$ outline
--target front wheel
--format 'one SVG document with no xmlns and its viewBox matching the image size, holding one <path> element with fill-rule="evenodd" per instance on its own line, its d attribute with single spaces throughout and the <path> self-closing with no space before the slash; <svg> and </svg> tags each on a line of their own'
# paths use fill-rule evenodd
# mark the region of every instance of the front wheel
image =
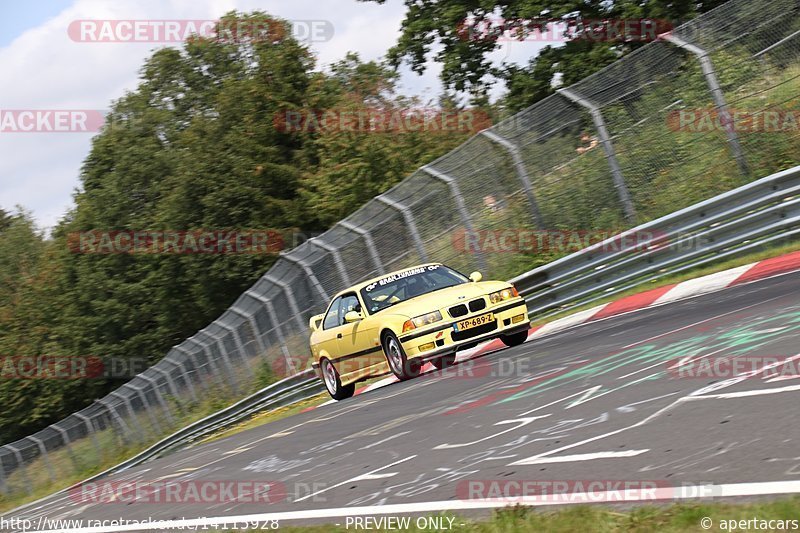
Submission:
<svg viewBox="0 0 800 533">
<path fill-rule="evenodd" d="M 322 358 L 320 366 L 324 382 L 327 390 L 332 398 L 336 400 L 342 400 L 352 397 L 355 391 L 355 382 L 347 385 L 342 385 L 338 372 L 329 360 Z"/>
<path fill-rule="evenodd" d="M 396 336 L 390 332 L 385 335 L 383 343 L 384 352 L 391 370 L 394 375 L 401 381 L 407 380 L 416 377 L 420 374 L 421 365 L 418 361 L 412 360 L 408 360 L 402 346 Z"/>
<path fill-rule="evenodd" d="M 518 346 L 524 343 L 527 339 L 528 335 L 528 330 L 508 335 L 504 335 L 500 337 L 502 342 L 508 347 Z"/>
</svg>

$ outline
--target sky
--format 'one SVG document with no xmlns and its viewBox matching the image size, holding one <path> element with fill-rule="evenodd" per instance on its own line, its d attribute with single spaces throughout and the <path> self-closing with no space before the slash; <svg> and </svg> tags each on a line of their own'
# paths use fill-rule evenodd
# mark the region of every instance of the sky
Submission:
<svg viewBox="0 0 800 533">
<path fill-rule="evenodd" d="M 322 21 L 333 29 L 331 38 L 309 42 L 322 70 L 351 51 L 358 52 L 363 60 L 380 60 L 398 38 L 405 11 L 403 0 L 389 0 L 384 4 L 351 0 L 42 0 L 35 1 L 0 0 L 0 73 L 0 111 L 4 120 L 13 117 L 16 124 L 22 123 L 22 112 L 32 112 L 54 124 L 55 114 L 46 115 L 47 110 L 108 110 L 114 100 L 137 88 L 139 71 L 144 61 L 156 49 L 181 43 L 81 42 L 69 29 L 81 21 L 148 20 L 214 20 L 232 10 L 243 12 L 258 10 L 292 21 Z M 80 184 L 80 168 L 90 149 L 92 132 L 13 131 L 5 122 L 0 124 L 0 208 L 15 211 L 17 204 L 31 212 L 39 227 L 46 231 L 55 226 L 73 204 L 72 196 Z M 420 76 L 402 67 L 399 94 L 421 97 L 424 102 L 435 101 L 441 92 L 438 66 L 431 60 L 425 74 Z M 544 45 L 538 43 L 508 43 L 492 55 L 492 60 L 525 63 Z M 498 85 L 493 96 L 503 92 Z M 73 113 L 67 120 L 75 120 Z"/>
</svg>

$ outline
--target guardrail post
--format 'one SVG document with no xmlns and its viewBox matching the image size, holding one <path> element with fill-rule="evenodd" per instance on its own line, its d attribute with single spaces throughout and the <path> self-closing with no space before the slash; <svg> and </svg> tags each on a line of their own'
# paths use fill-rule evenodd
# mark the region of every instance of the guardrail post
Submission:
<svg viewBox="0 0 800 533">
<path fill-rule="evenodd" d="M 616 157 L 615 151 L 608 132 L 604 119 L 600 110 L 595 104 L 568 89 L 559 89 L 557 92 L 569 100 L 589 110 L 591 115 L 601 144 L 602 144 L 611 172 L 614 185 L 621 203 L 626 220 L 631 224 L 635 223 L 636 217 L 636 213 L 622 172 Z"/>
<path fill-rule="evenodd" d="M 27 465 L 25 464 L 20 450 L 10 444 L 3 446 L 12 451 L 17 461 L 18 467 L 21 471 L 28 493 L 31 494 L 33 493 L 33 487 L 29 476 L 27 470 Z"/>
<path fill-rule="evenodd" d="M 333 255 L 334 263 L 343 282 L 344 287 L 348 287 L 352 285 L 348 274 L 340 253 L 337 248 L 323 241 L 316 237 L 313 237 L 307 240 L 313 245 L 327 251 Z"/>
<path fill-rule="evenodd" d="M 378 195 L 375 199 L 396 210 L 401 213 L 411 234 L 413 240 L 418 253 L 423 262 L 428 262 L 428 257 L 426 252 L 412 213 L 410 207 L 400 202 L 388 198 L 384 195 Z"/>
<path fill-rule="evenodd" d="M 295 296 L 288 284 L 267 274 L 265 274 L 262 278 L 283 290 L 289 304 L 291 311 L 294 316 L 299 328 L 299 331 L 305 331 L 308 325 L 303 321 L 303 317 L 297 304 Z M 252 296 L 255 294 L 252 290 L 247 292 Z M 326 306 L 330 299 L 325 298 Z M 321 294 L 326 295 L 323 290 Z"/>
<path fill-rule="evenodd" d="M 87 433 L 89 436 L 96 453 L 97 453 L 98 459 L 101 459 L 103 454 L 96 437 L 94 425 L 89 417 L 80 413 L 81 412 L 77 412 L 73 414 L 83 421 L 87 429 Z"/>
<path fill-rule="evenodd" d="M 451 194 L 455 201 L 456 206 L 466 230 L 470 235 L 474 235 L 474 230 L 469 213 L 467 209 L 457 181 L 455 178 L 435 169 L 427 164 L 420 169 L 433 177 L 445 183 L 450 189 Z M 485 272 L 488 268 L 482 251 L 478 248 L 476 252 L 479 268 Z"/>
<path fill-rule="evenodd" d="M 200 386 L 203 390 L 203 392 L 207 392 L 207 385 L 201 374 L 200 367 L 198 360 L 196 356 L 192 351 L 185 348 L 180 345 L 176 345 L 172 348 L 182 353 L 191 360 L 194 370 L 197 374 L 198 378 L 198 382 Z"/>
<path fill-rule="evenodd" d="M 299 266 L 305 273 L 311 281 L 315 288 L 326 304 L 330 301 L 330 297 L 309 266 L 302 260 L 292 257 L 287 253 L 282 253 L 281 257 Z"/>
<path fill-rule="evenodd" d="M 719 118 L 727 137 L 729 146 L 743 176 L 749 177 L 750 171 L 743 152 L 722 90 L 719 84 L 712 61 L 708 53 L 700 47 L 690 43 L 670 33 L 666 33 L 659 36 L 668 42 L 693 54 L 698 60 L 716 108 Z"/>
<path fill-rule="evenodd" d="M 266 306 L 270 319 L 274 326 L 286 364 L 287 371 L 295 372 L 295 366 L 292 361 L 280 323 L 272 301 L 268 298 L 252 291 L 247 291 L 246 294 L 262 303 Z"/>
<path fill-rule="evenodd" d="M 168 405 L 164 399 L 162 394 L 155 379 L 149 376 L 145 372 L 140 374 L 138 376 L 148 382 L 151 386 L 153 390 L 157 400 L 169 422 L 174 425 L 174 419 Z"/>
<path fill-rule="evenodd" d="M 527 198 L 533 219 L 537 228 L 541 230 L 545 229 L 545 225 L 527 171 L 524 161 L 516 144 L 501 136 L 490 129 L 487 129 L 480 132 L 487 138 L 505 148 L 511 156 L 518 178 L 522 184 Z"/>
<path fill-rule="evenodd" d="M 386 273 L 371 235 L 370 231 L 355 225 L 345 220 L 343 220 L 337 223 L 345 229 L 360 235 L 363 237 L 369 254 L 378 274 L 382 275 Z"/>
<path fill-rule="evenodd" d="M 49 459 L 48 453 L 45 446 L 43 441 L 38 438 L 33 436 L 29 436 L 28 439 L 34 442 L 37 446 L 39 450 L 41 456 L 45 464 L 49 477 L 51 481 L 55 481 L 56 479 L 55 471 L 52 464 Z"/>
<path fill-rule="evenodd" d="M 164 360 L 172 363 L 181 368 L 182 372 L 182 378 L 188 389 L 193 401 L 197 403 L 198 399 L 195 390 L 194 386 L 185 365 L 187 363 L 169 355 L 167 355 Z"/>
</svg>

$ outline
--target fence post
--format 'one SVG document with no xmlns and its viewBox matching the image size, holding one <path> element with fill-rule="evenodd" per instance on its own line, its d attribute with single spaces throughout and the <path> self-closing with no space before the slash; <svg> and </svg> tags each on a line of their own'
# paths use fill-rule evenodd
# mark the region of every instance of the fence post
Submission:
<svg viewBox="0 0 800 533">
<path fill-rule="evenodd" d="M 87 433 L 91 440 L 97 454 L 99 461 L 102 457 L 102 451 L 100 447 L 95 434 L 95 429 L 93 424 L 89 417 L 80 413 L 76 411 L 75 416 L 84 421 L 87 428 Z"/>
<path fill-rule="evenodd" d="M 270 319 L 273 324 L 277 334 L 281 348 L 286 364 L 287 371 L 296 371 L 293 364 L 280 323 L 272 301 L 266 297 L 253 291 L 247 291 L 246 294 L 262 303 L 266 306 Z"/>
<path fill-rule="evenodd" d="M 9 489 L 7 485 L 6 478 L 5 468 L 3 464 L 2 459 L 0 459 L 0 494 L 9 495 Z"/>
<path fill-rule="evenodd" d="M 138 386 L 133 385 L 129 382 L 122 386 L 127 387 L 134 390 L 140 398 L 144 407 L 144 409 L 150 419 L 154 429 L 159 434 L 163 433 L 163 430 L 152 410 L 152 406 L 147 398 L 143 388 Z"/>
<path fill-rule="evenodd" d="M 313 237 L 307 240 L 313 245 L 327 251 L 332 254 L 336 267 L 345 287 L 348 287 L 352 285 L 348 274 L 340 253 L 338 249 L 316 237 Z"/>
<path fill-rule="evenodd" d="M 381 275 L 385 273 L 385 270 L 369 230 L 357 226 L 345 220 L 343 220 L 337 223 L 345 229 L 360 235 L 364 238 L 368 252 L 377 271 L 377 273 Z"/>
<path fill-rule="evenodd" d="M 451 194 L 455 201 L 456 206 L 466 230 L 470 235 L 474 235 L 474 228 L 472 224 L 471 219 L 456 179 L 442 172 L 435 169 L 428 165 L 424 165 L 421 170 L 433 177 L 445 183 L 450 189 Z M 488 268 L 482 251 L 478 247 L 476 254 L 479 268 L 485 272 Z"/>
<path fill-rule="evenodd" d="M 704 49 L 688 42 L 670 33 L 660 35 L 660 37 L 678 47 L 688 51 L 697 58 L 719 116 L 720 122 L 723 126 L 728 140 L 729 146 L 743 176 L 748 177 L 750 172 L 745 158 L 722 90 L 717 79 L 715 70 L 710 57 Z"/>
<path fill-rule="evenodd" d="M 378 195 L 375 199 L 383 203 L 389 207 L 398 211 L 403 216 L 414 241 L 418 254 L 423 262 L 428 262 L 428 257 L 423 244 L 422 240 L 411 211 L 410 207 L 400 202 L 388 198 L 384 195 Z"/>
<path fill-rule="evenodd" d="M 15 457 L 20 468 L 22 472 L 22 476 L 26 485 L 27 490 L 29 494 L 33 494 L 33 488 L 29 475 L 28 477 L 27 466 L 24 462 L 23 458 L 19 449 L 10 444 L 8 444 L 3 446 L 11 450 Z"/>
<path fill-rule="evenodd" d="M 236 347 L 240 354 L 240 357 L 242 360 L 248 367 L 248 368 L 252 367 L 252 362 L 247 356 L 244 349 L 244 345 L 241 338 L 237 328 L 229 325 L 223 322 L 218 322 L 219 326 L 224 329 L 230 332 L 233 336 Z"/>
<path fill-rule="evenodd" d="M 117 411 L 115 407 L 113 407 L 109 401 L 103 398 L 96 400 L 98 404 L 104 406 L 109 412 L 111 416 L 112 428 L 114 428 L 114 421 L 120 429 L 117 432 L 122 441 L 126 444 L 130 442 L 128 436 L 132 432 Z"/>
<path fill-rule="evenodd" d="M 307 326 L 303 319 L 294 294 L 287 283 L 273 277 L 266 273 L 262 278 L 276 286 L 280 287 L 283 290 L 289 304 L 291 311 L 294 316 L 300 331 L 304 331 Z M 247 292 L 252 296 L 255 294 L 252 290 Z M 325 302 L 325 306 L 330 301 L 326 297 Z"/>
<path fill-rule="evenodd" d="M 191 360 L 194 370 L 197 374 L 198 378 L 198 382 L 200 386 L 205 393 L 207 390 L 207 385 L 201 374 L 200 365 L 198 364 L 198 360 L 196 356 L 192 351 L 185 348 L 180 345 L 176 345 L 172 348 L 182 353 Z"/>
<path fill-rule="evenodd" d="M 281 253 L 281 257 L 299 266 L 306 274 L 326 304 L 330 301 L 330 297 L 313 272 L 308 264 L 307 264 L 302 260 L 292 257 L 289 253 Z"/>
<path fill-rule="evenodd" d="M 481 132 L 487 138 L 505 148 L 511 155 L 518 178 L 522 184 L 528 200 L 532 216 L 537 228 L 541 230 L 545 229 L 545 225 L 531 184 L 523 158 L 517 145 L 501 136 L 490 129 L 486 129 Z"/>
<path fill-rule="evenodd" d="M 180 411 L 183 412 L 183 401 L 179 397 L 178 391 L 176 386 L 169 372 L 165 370 L 158 367 L 158 365 L 151 366 L 151 370 L 160 374 L 164 377 L 168 387 Z"/>
<path fill-rule="evenodd" d="M 180 360 L 169 353 L 164 359 L 165 361 L 170 362 L 177 366 L 181 368 L 182 372 L 181 376 L 186 386 L 193 401 L 197 403 L 198 398 L 195 392 L 194 385 L 191 380 L 188 372 L 185 365 L 186 361 L 184 360 Z"/>
<path fill-rule="evenodd" d="M 219 385 L 224 386 L 225 382 L 225 378 L 214 358 L 208 346 L 191 336 L 188 340 L 201 348 L 206 358 L 211 369 L 210 373 L 212 374 Z"/>
<path fill-rule="evenodd" d="M 140 433 L 138 435 L 137 440 L 140 441 L 143 439 L 143 435 L 144 431 L 136 416 L 135 412 L 133 409 L 129 398 L 119 392 L 119 389 L 111 392 L 109 396 L 115 397 L 121 399 L 125 405 L 131 420 L 134 425 L 136 426 Z"/>
<path fill-rule="evenodd" d="M 55 423 L 50 426 L 60 433 L 64 442 L 64 444 L 71 461 L 76 468 L 78 467 L 77 460 L 74 454 L 69 435 L 67 430 L 58 425 L 58 423 Z"/>
<path fill-rule="evenodd" d="M 39 450 L 41 456 L 45 464 L 49 476 L 51 481 L 55 481 L 56 479 L 55 471 L 49 459 L 48 453 L 45 446 L 43 441 L 39 438 L 32 436 L 26 437 L 34 442 L 37 446 Z"/>
<path fill-rule="evenodd" d="M 175 421 L 169 408 L 169 407 L 164 399 L 155 379 L 149 376 L 144 373 L 138 375 L 150 384 L 158 401 L 168 420 L 172 425 Z"/>
<path fill-rule="evenodd" d="M 229 383 L 234 390 L 234 392 L 238 392 L 238 381 L 236 378 L 234 370 L 228 354 L 221 342 L 220 338 L 205 331 L 206 330 L 201 330 L 199 333 L 209 337 L 219 350 L 225 366 L 228 372 Z M 204 347 L 210 360 L 214 360 L 211 350 L 206 345 Z"/>
<path fill-rule="evenodd" d="M 628 223 L 634 224 L 636 220 L 636 213 L 622 172 L 616 157 L 615 151 L 608 132 L 604 119 L 600 110 L 596 105 L 572 91 L 568 89 L 559 89 L 557 92 L 569 100 L 589 110 L 591 115 L 601 144 L 602 144 L 611 172 L 614 185 L 623 208 L 624 215 Z"/>
<path fill-rule="evenodd" d="M 258 327 L 257 323 L 253 314 L 249 314 L 237 307 L 232 306 L 228 309 L 232 312 L 247 320 L 250 325 L 253 332 L 253 335 L 259 347 L 259 349 L 263 355 L 266 351 L 266 346 L 261 338 L 260 331 Z"/>
</svg>

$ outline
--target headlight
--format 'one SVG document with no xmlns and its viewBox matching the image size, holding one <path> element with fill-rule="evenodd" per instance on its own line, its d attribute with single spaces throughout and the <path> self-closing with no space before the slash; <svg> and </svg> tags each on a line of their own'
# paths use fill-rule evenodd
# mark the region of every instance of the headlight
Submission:
<svg viewBox="0 0 800 533">
<path fill-rule="evenodd" d="M 489 299 L 492 304 L 494 304 L 517 297 L 519 296 L 518 292 L 514 286 L 509 288 L 489 294 Z"/>
<path fill-rule="evenodd" d="M 420 327 L 437 322 L 442 320 L 442 315 L 438 310 L 433 312 L 423 315 L 414 318 L 405 322 L 403 326 L 403 332 L 415 329 L 415 328 Z"/>
</svg>

